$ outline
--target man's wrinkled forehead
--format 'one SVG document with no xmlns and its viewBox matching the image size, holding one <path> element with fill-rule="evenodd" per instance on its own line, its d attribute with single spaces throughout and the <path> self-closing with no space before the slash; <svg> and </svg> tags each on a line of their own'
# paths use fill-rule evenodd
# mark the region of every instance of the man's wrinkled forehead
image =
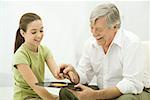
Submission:
<svg viewBox="0 0 150 100">
<path fill-rule="evenodd" d="M 91 26 L 100 26 L 105 27 L 107 25 L 107 21 L 106 17 L 100 17 L 96 19 L 95 22 L 91 22 Z"/>
</svg>

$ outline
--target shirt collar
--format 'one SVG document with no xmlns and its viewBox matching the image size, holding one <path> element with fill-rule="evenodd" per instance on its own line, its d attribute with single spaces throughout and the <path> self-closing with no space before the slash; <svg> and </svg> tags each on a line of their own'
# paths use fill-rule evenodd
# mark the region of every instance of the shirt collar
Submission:
<svg viewBox="0 0 150 100">
<path fill-rule="evenodd" d="M 121 47 L 123 47 L 123 33 L 122 35 L 123 32 L 121 31 L 124 31 L 120 28 L 117 32 L 112 42 L 113 43 Z"/>
</svg>

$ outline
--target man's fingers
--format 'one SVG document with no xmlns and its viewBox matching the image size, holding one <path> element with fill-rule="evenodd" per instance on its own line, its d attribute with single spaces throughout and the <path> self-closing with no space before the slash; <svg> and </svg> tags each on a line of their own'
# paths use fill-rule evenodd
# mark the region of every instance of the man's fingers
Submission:
<svg viewBox="0 0 150 100">
<path fill-rule="evenodd" d="M 70 76 L 71 82 L 75 83 L 73 82 L 75 82 L 75 77 L 76 77 L 74 73 L 71 71 L 67 74 Z"/>
<path fill-rule="evenodd" d="M 73 87 L 78 87 L 82 89 L 80 90 L 85 90 L 87 87 L 79 83 L 80 84 L 78 84 Z"/>
</svg>

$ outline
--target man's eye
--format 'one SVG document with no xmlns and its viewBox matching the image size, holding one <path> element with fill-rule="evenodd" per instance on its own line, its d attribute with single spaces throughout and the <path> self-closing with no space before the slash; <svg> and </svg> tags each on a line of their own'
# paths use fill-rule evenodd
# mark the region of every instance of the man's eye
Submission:
<svg viewBox="0 0 150 100">
<path fill-rule="evenodd" d="M 96 29 L 96 32 L 102 32 L 102 29 Z"/>
<path fill-rule="evenodd" d="M 31 32 L 32 34 L 36 34 L 36 32 Z"/>
</svg>

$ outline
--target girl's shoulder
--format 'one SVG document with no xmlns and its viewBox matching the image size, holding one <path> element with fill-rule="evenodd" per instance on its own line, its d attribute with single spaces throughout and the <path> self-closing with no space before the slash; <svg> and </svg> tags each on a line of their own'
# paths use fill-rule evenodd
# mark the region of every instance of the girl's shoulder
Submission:
<svg viewBox="0 0 150 100">
<path fill-rule="evenodd" d="M 46 52 L 51 50 L 46 46 L 47 45 L 42 44 L 39 46 L 39 50 L 43 52 Z"/>
<path fill-rule="evenodd" d="M 27 52 L 25 47 L 23 46 L 25 45 L 21 45 L 17 50 L 14 55 L 18 55 L 22 54 L 20 55 L 24 54 L 24 56 Z"/>
<path fill-rule="evenodd" d="M 51 51 L 46 45 L 42 44 L 39 46 L 39 49 L 40 53 L 44 55 L 45 58 L 47 58 L 47 56 L 52 56 L 52 52 Z"/>
</svg>

